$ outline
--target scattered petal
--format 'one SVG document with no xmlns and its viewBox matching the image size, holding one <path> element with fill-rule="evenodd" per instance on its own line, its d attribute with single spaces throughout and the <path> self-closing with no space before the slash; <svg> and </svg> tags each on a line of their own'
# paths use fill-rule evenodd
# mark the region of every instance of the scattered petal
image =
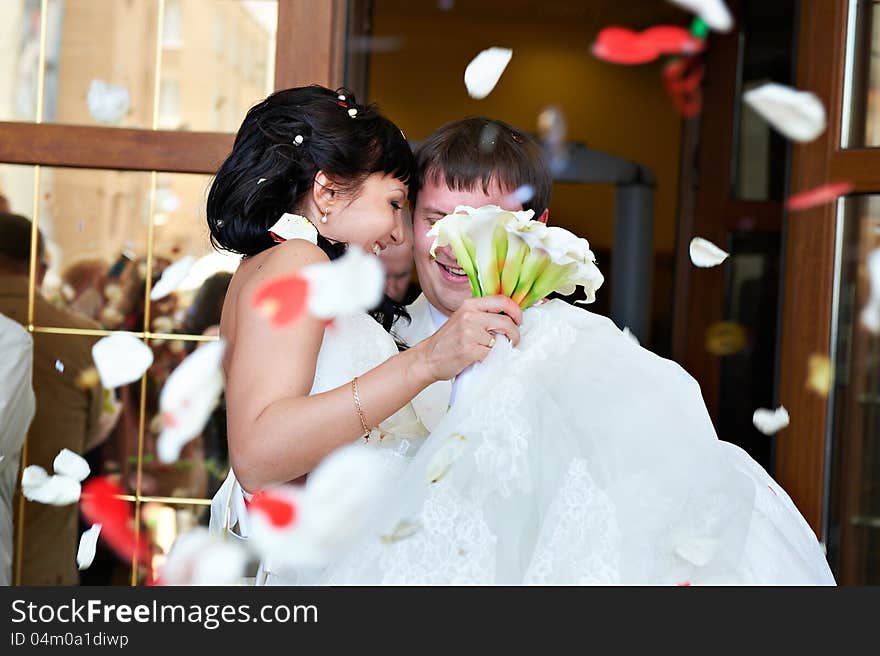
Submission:
<svg viewBox="0 0 880 656">
<path fill-rule="evenodd" d="M 511 193 L 506 196 L 502 204 L 504 208 L 514 207 L 518 205 L 523 206 L 531 200 L 534 196 L 535 190 L 531 185 L 526 184 L 519 187 Z"/>
<path fill-rule="evenodd" d="M 92 563 L 96 553 L 96 545 L 102 527 L 100 523 L 92 525 L 89 529 L 82 533 L 79 543 L 76 559 L 77 565 L 79 570 L 86 570 Z"/>
<path fill-rule="evenodd" d="M 300 272 L 300 276 L 308 281 L 308 312 L 316 318 L 327 319 L 369 311 L 379 304 L 384 295 L 385 273 L 382 264 L 377 257 L 367 254 L 357 246 L 350 246 L 343 256 L 330 262 L 304 267 Z"/>
<path fill-rule="evenodd" d="M 91 471 L 87 461 L 81 456 L 64 447 L 57 455 L 53 462 L 53 468 L 55 473 L 69 477 L 80 482 L 86 479 Z"/>
<path fill-rule="evenodd" d="M 868 281 L 868 299 L 860 315 L 860 320 L 863 327 L 873 334 L 880 334 L 880 247 L 868 254 L 866 265 Z"/>
<path fill-rule="evenodd" d="M 248 553 L 238 541 L 226 540 L 219 536 L 212 534 L 205 527 L 197 527 L 179 536 L 173 545 L 161 570 L 159 584 L 168 586 L 187 585 L 227 585 L 239 582 L 244 573 L 248 560 Z"/>
<path fill-rule="evenodd" d="M 164 269 L 160 279 L 152 289 L 150 296 L 150 300 L 155 301 L 164 297 L 174 291 L 187 276 L 197 259 L 194 256 L 188 255 L 178 260 Z"/>
<path fill-rule="evenodd" d="M 153 363 L 153 352 L 143 341 L 127 333 L 115 333 L 99 340 L 92 348 L 92 357 L 104 388 L 115 388 L 138 380 Z"/>
<path fill-rule="evenodd" d="M 791 211 L 797 211 L 819 206 L 834 201 L 839 197 L 848 194 L 853 190 L 854 186 L 851 182 L 838 182 L 824 185 L 789 197 L 786 203 L 786 208 Z"/>
<path fill-rule="evenodd" d="M 690 55 L 701 51 L 705 45 L 703 40 L 695 38 L 687 29 L 676 26 L 656 26 L 639 33 L 627 28 L 612 26 L 601 30 L 592 48 L 592 53 L 601 60 L 622 65 L 631 65 L 647 63 L 664 54 L 676 55 Z"/>
<path fill-rule="evenodd" d="M 706 336 L 706 349 L 712 354 L 718 356 L 726 356 L 734 354 L 744 349 L 747 344 L 747 338 L 744 328 L 736 322 L 723 321 L 711 324 L 707 329 Z"/>
<path fill-rule="evenodd" d="M 304 142 L 304 138 L 301 134 L 297 134 L 294 139 L 293 141 L 294 145 L 299 146 Z"/>
<path fill-rule="evenodd" d="M 128 89 L 124 87 L 107 83 L 99 79 L 92 79 L 87 95 L 87 102 L 90 114 L 97 122 L 117 125 L 129 110 L 131 101 Z"/>
<path fill-rule="evenodd" d="M 435 483 L 442 479 L 448 472 L 454 463 L 463 453 L 467 445 L 467 440 L 464 435 L 457 433 L 453 433 L 448 439 L 446 443 L 434 454 L 427 465 L 426 474 L 429 483 Z"/>
<path fill-rule="evenodd" d="M 284 327 L 299 318 L 306 309 L 309 285 L 305 279 L 298 275 L 288 275 L 272 279 L 261 285 L 252 298 L 252 305 L 267 317 L 273 327 L 278 328 Z"/>
<path fill-rule="evenodd" d="M 322 461 L 309 475 L 305 487 L 281 486 L 258 494 L 249 505 L 251 524 L 250 542 L 258 552 L 277 568 L 320 567 L 327 564 L 342 549 L 349 545 L 360 535 L 370 514 L 389 486 L 389 475 L 377 450 L 355 444 L 335 451 Z"/>
<path fill-rule="evenodd" d="M 678 5 L 688 10 L 697 15 L 712 29 L 719 32 L 729 32 L 733 26 L 733 19 L 731 14 L 723 0 L 669 0 L 674 4 Z"/>
<path fill-rule="evenodd" d="M 56 360 L 55 363 L 55 368 L 58 372 L 63 373 L 64 371 L 64 365 L 62 361 L 60 360 Z"/>
<path fill-rule="evenodd" d="M 702 91 L 701 87 L 705 66 L 699 57 L 676 58 L 663 67 L 663 73 L 664 85 L 678 112 L 685 118 L 693 118 L 700 114 L 702 107 Z"/>
<path fill-rule="evenodd" d="M 713 243 L 703 238 L 696 237 L 691 240 L 689 251 L 692 263 L 696 266 L 704 268 L 714 267 L 722 263 L 730 254 L 717 246 Z"/>
<path fill-rule="evenodd" d="M 753 424 L 757 430 L 766 435 L 771 436 L 788 426 L 790 422 L 789 413 L 783 405 L 774 410 L 770 410 L 765 408 L 760 408 L 755 411 L 753 415 Z"/>
<path fill-rule="evenodd" d="M 469 95 L 476 99 L 482 99 L 488 96 L 495 87 L 512 57 L 512 50 L 507 48 L 492 47 L 482 51 L 468 64 L 464 74 L 464 81 Z"/>
<path fill-rule="evenodd" d="M 52 505 L 62 506 L 74 503 L 80 498 L 81 488 L 79 480 L 62 475 L 55 475 L 49 476 L 43 468 L 37 465 L 31 465 L 26 468 L 22 474 L 21 487 L 23 495 L 31 501 Z"/>
<path fill-rule="evenodd" d="M 266 178 L 259 178 L 257 182 L 257 185 L 259 185 L 266 181 Z"/>
<path fill-rule="evenodd" d="M 355 108 L 349 108 L 348 111 L 348 115 L 353 118 L 357 116 L 358 110 Z"/>
<path fill-rule="evenodd" d="M 318 232 L 314 225 L 304 216 L 289 213 L 285 213 L 279 219 L 269 230 L 271 235 L 275 241 L 285 241 L 293 239 L 302 239 L 317 245 Z"/>
<path fill-rule="evenodd" d="M 385 544 L 391 544 L 415 535 L 422 528 L 419 523 L 406 520 L 401 520 L 395 525 L 390 534 L 384 535 L 381 536 L 381 541 Z"/>
<path fill-rule="evenodd" d="M 165 382 L 159 397 L 159 408 L 163 421 L 163 429 L 157 441 L 157 453 L 159 460 L 166 463 L 175 461 L 186 443 L 199 434 L 216 406 L 223 388 L 222 360 L 225 349 L 225 341 L 221 339 L 203 345 L 197 349 L 175 368 Z"/>
<path fill-rule="evenodd" d="M 796 90 L 788 86 L 770 82 L 762 85 L 743 94 L 743 100 L 777 130 L 789 139 L 802 143 L 811 141 L 820 135 L 826 129 L 826 111 L 821 101 L 814 93 Z"/>
<path fill-rule="evenodd" d="M 830 360 L 826 355 L 817 353 L 811 355 L 808 360 L 808 367 L 807 388 L 813 391 L 824 398 L 829 394 L 833 380 L 833 367 Z"/>
<path fill-rule="evenodd" d="M 135 536 L 134 523 L 134 505 L 119 497 L 126 492 L 120 485 L 107 476 L 93 477 L 84 484 L 80 508 L 83 515 L 88 523 L 102 525 L 101 537 L 121 558 L 129 562 L 133 559 L 148 566 L 150 561 L 148 544 L 143 538 L 139 539 Z"/>
<path fill-rule="evenodd" d="M 80 372 L 75 381 L 75 385 L 80 389 L 84 390 L 91 389 L 100 384 L 100 377 L 96 368 L 90 367 Z"/>
</svg>

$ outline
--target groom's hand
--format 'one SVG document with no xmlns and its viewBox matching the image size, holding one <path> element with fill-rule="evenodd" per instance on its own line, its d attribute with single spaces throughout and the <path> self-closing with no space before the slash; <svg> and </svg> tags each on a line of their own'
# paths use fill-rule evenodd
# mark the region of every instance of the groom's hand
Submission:
<svg viewBox="0 0 880 656">
<path fill-rule="evenodd" d="M 473 363 L 482 361 L 489 353 L 494 342 L 494 334 L 504 334 L 515 347 L 519 342 L 520 335 L 518 327 L 522 321 L 522 311 L 516 303 L 504 295 L 467 299 L 461 306 L 438 331 L 415 347 L 422 350 L 423 363 L 433 380 L 449 380 Z"/>
</svg>

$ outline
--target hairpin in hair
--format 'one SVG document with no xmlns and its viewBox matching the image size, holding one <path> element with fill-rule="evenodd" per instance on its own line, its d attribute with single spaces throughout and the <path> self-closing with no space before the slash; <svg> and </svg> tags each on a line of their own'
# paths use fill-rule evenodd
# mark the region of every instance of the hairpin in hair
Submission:
<svg viewBox="0 0 880 656">
<path fill-rule="evenodd" d="M 522 137 L 516 133 L 515 132 L 511 132 L 512 139 L 516 142 L 521 144 L 525 142 L 524 141 Z"/>
<path fill-rule="evenodd" d="M 304 142 L 304 138 L 302 134 L 297 134 L 293 140 L 293 144 L 296 146 L 300 146 Z"/>
</svg>

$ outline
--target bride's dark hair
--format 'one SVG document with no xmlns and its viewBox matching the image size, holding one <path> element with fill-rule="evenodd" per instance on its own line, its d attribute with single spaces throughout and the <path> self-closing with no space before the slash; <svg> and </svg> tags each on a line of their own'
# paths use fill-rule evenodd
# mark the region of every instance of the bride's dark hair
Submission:
<svg viewBox="0 0 880 656">
<path fill-rule="evenodd" d="M 374 107 L 357 105 L 353 94 L 344 88 L 334 91 L 317 85 L 277 91 L 249 110 L 236 136 L 232 151 L 219 169 L 212 183 L 207 201 L 207 220 L 213 246 L 242 255 L 254 255 L 276 245 L 267 231 L 285 212 L 296 212 L 312 189 L 317 172 L 323 171 L 344 195 L 356 195 L 365 179 L 373 173 L 389 174 L 406 184 L 415 177 L 415 161 L 408 143 L 400 130 Z M 407 316 L 403 307 L 387 298 L 372 314 L 387 330 L 398 316 Z M 346 245 L 331 242 L 319 235 L 317 244 L 333 260 L 344 253 Z"/>
</svg>

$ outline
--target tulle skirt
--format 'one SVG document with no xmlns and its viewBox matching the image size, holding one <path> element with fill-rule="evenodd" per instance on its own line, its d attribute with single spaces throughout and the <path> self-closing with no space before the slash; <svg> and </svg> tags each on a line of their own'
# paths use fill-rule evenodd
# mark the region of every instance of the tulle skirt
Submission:
<svg viewBox="0 0 880 656">
<path fill-rule="evenodd" d="M 360 539 L 325 569 L 290 572 L 262 571 L 257 579 L 272 584 L 835 584 L 819 542 L 784 490 L 740 448 L 718 440 L 696 382 L 675 363 L 652 354 L 621 333 L 608 319 L 555 300 L 526 311 L 517 349 L 501 338 L 487 359 L 465 376 L 449 414 L 400 472 L 386 499 L 376 509 Z"/>
</svg>

